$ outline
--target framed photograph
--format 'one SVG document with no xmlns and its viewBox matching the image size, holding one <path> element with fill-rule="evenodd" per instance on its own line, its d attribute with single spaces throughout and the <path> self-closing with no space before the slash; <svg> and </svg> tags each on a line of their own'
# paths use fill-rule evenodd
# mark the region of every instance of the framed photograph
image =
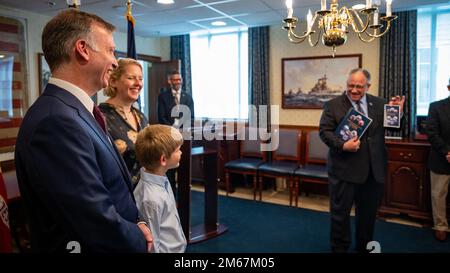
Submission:
<svg viewBox="0 0 450 273">
<path fill-rule="evenodd" d="M 390 105 L 386 104 L 385 106 L 384 104 L 384 127 L 396 128 L 400 128 L 400 106 L 398 105 Z"/>
<path fill-rule="evenodd" d="M 338 55 L 333 58 L 332 56 L 325 56 L 298 58 L 282 58 L 282 108 L 301 109 L 321 109 L 325 102 L 340 95 L 345 91 L 347 78 L 350 71 L 355 68 L 360 68 L 362 64 L 362 54 L 357 54 L 353 55 Z"/>
<path fill-rule="evenodd" d="M 39 96 L 43 92 L 48 82 L 51 75 L 50 69 L 42 53 L 38 53 L 38 61 L 39 81 Z"/>
</svg>

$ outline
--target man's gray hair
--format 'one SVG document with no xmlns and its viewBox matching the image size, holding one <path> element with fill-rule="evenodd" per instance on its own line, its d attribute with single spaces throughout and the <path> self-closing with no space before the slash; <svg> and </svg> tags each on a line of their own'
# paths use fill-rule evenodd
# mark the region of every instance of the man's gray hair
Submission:
<svg viewBox="0 0 450 273">
<path fill-rule="evenodd" d="M 96 15 L 73 9 L 68 9 L 61 12 L 49 21 L 44 28 L 42 35 L 42 47 L 46 61 L 48 64 L 52 72 L 64 63 L 68 63 L 76 41 L 79 39 L 86 39 L 87 41 L 94 50 L 97 50 L 95 40 L 92 34 L 92 26 L 94 23 L 111 33 L 115 30 L 115 26 L 103 20 L 103 19 Z"/>
<path fill-rule="evenodd" d="M 349 77 L 354 74 L 359 72 L 363 73 L 366 78 L 368 83 L 372 82 L 371 81 L 371 77 L 370 72 L 369 73 L 366 69 L 360 68 L 354 68 L 356 69 L 352 69 L 349 74 Z"/>
</svg>

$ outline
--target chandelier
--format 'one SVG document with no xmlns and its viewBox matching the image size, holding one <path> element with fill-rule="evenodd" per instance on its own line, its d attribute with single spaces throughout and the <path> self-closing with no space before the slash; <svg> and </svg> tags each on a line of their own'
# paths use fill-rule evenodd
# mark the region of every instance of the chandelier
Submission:
<svg viewBox="0 0 450 273">
<path fill-rule="evenodd" d="M 69 8 L 79 9 L 79 8 L 81 4 L 81 2 L 80 4 L 81 0 L 66 0 L 67 3 Z"/>
<path fill-rule="evenodd" d="M 302 43 L 306 38 L 312 47 L 316 46 L 320 39 L 325 46 L 332 47 L 334 57 L 337 47 L 346 43 L 350 26 L 358 36 L 361 41 L 368 43 L 384 35 L 389 31 L 391 24 L 397 17 L 392 15 L 392 0 L 386 0 L 386 15 L 380 18 L 379 11 L 380 0 L 370 0 L 366 0 L 366 5 L 359 5 L 348 8 L 344 6 L 339 7 L 338 0 L 331 0 L 330 8 L 328 10 L 326 0 L 321 0 L 321 10 L 315 12 L 314 18 L 310 9 L 307 15 L 307 29 L 300 35 L 294 32 L 299 19 L 293 16 L 292 0 L 286 0 L 286 4 L 288 11 L 288 17 L 282 21 L 285 23 L 283 27 L 288 33 L 289 41 L 293 43 Z M 315 40 L 312 36 L 316 36 Z"/>
</svg>

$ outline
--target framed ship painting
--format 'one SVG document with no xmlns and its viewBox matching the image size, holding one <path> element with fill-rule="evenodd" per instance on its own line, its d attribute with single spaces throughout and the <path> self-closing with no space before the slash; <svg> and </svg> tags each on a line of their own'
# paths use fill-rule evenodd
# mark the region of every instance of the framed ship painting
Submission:
<svg viewBox="0 0 450 273">
<path fill-rule="evenodd" d="M 347 78 L 350 71 L 355 68 L 360 68 L 362 63 L 362 54 L 354 55 L 338 55 L 334 57 L 330 56 L 307 57 L 301 58 L 282 58 L 282 108 L 293 109 L 322 109 L 325 102 L 340 95 L 345 91 Z"/>
</svg>

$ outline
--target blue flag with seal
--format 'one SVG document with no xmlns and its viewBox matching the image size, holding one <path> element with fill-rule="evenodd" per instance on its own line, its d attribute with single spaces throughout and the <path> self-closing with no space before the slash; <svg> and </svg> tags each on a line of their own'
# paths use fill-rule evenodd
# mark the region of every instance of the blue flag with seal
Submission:
<svg viewBox="0 0 450 273">
<path fill-rule="evenodd" d="M 131 5 L 132 5 L 131 1 L 127 1 L 127 12 L 126 16 L 128 28 L 127 26 L 127 57 L 130 58 L 137 60 L 136 46 L 135 43 L 135 32 L 134 34 L 135 21 L 132 15 L 131 10 Z M 137 101 L 139 109 L 141 108 L 140 97 L 141 96 L 139 96 Z"/>
</svg>

